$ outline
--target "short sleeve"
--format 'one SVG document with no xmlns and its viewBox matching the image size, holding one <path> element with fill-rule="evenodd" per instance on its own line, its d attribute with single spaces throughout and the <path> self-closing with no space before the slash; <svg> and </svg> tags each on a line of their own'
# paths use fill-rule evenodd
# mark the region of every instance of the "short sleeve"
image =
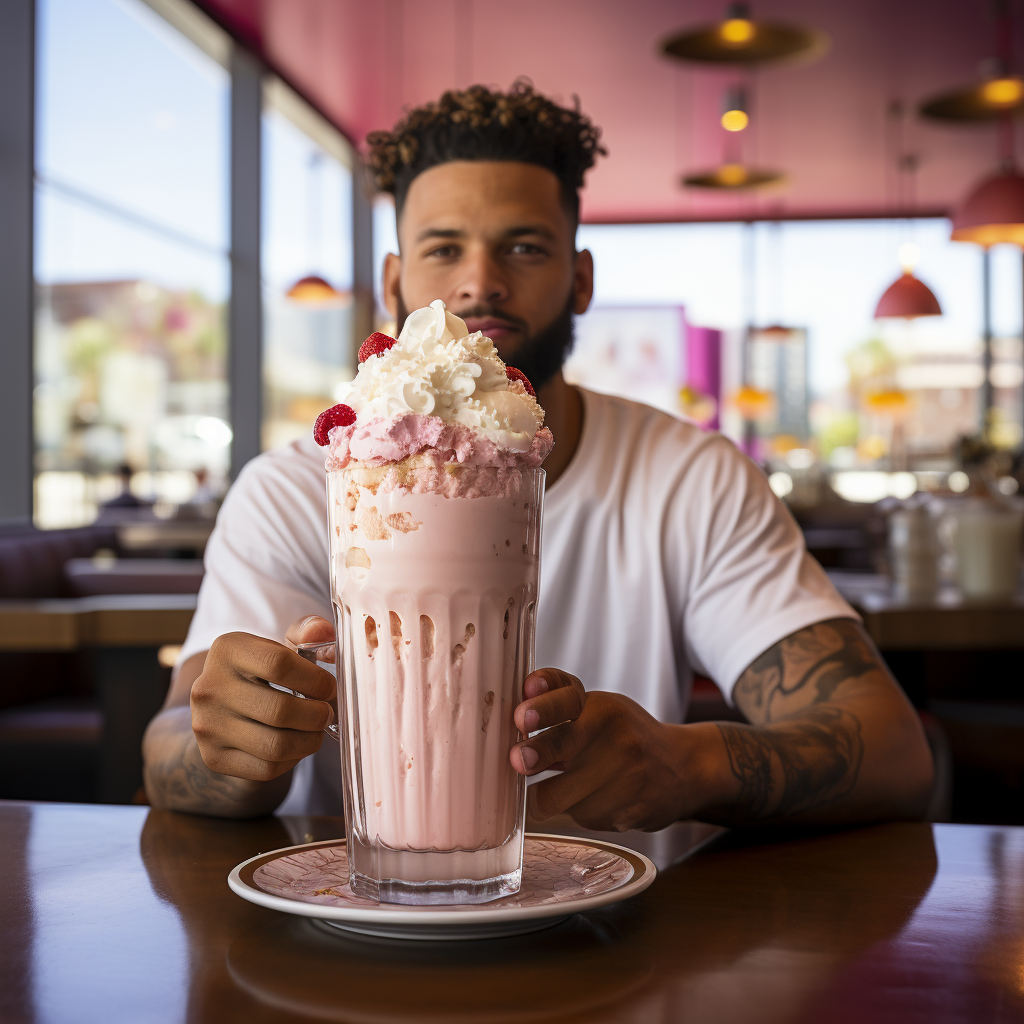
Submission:
<svg viewBox="0 0 1024 1024">
<path fill-rule="evenodd" d="M 260 455 L 245 467 L 225 499 L 205 552 L 205 572 L 198 603 L 178 662 L 207 649 L 218 636 L 239 630 L 282 642 L 289 624 L 302 616 L 316 614 L 331 618 L 326 510 L 322 467 L 305 465 L 309 460 L 297 445 Z"/>
<path fill-rule="evenodd" d="M 784 637 L 806 626 L 831 618 L 859 618 L 841 597 L 819 564 L 808 554 L 801 530 L 784 504 L 772 492 L 763 473 L 725 438 L 712 437 L 693 458 L 684 487 L 677 490 L 670 518 L 683 527 L 681 533 L 694 547 L 689 557 L 690 577 L 686 583 L 682 629 L 689 662 L 711 677 L 729 700 L 736 680 L 755 658 Z"/>
</svg>

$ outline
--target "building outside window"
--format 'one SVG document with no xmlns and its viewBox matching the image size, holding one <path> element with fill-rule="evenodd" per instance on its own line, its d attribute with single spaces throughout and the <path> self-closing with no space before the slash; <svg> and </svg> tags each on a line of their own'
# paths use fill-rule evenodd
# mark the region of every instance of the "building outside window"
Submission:
<svg viewBox="0 0 1024 1024">
<path fill-rule="evenodd" d="M 279 80 L 269 76 L 264 86 L 262 259 L 264 327 L 263 371 L 264 389 L 262 444 L 267 449 L 308 435 L 319 412 L 336 402 L 335 390 L 353 376 L 355 360 L 353 352 L 352 149 L 344 137 Z"/>
<path fill-rule="evenodd" d="M 229 286 L 228 227 L 228 72 L 211 53 L 228 46 L 212 26 L 197 22 L 205 33 L 202 47 L 139 0 L 39 0 L 37 7 L 36 306 L 35 349 L 35 520 L 42 527 L 74 526 L 94 520 L 103 502 L 117 496 L 126 479 L 137 496 L 172 503 L 188 500 L 201 480 L 214 487 L 225 486 L 231 439 L 228 411 L 225 310 Z"/>
<path fill-rule="evenodd" d="M 594 251 L 596 268 L 594 306 L 577 322 L 577 347 L 567 367 L 567 376 L 584 385 L 609 390 L 608 380 L 633 397 L 668 409 L 670 402 L 662 370 L 675 365 L 677 390 L 687 380 L 682 328 L 673 331 L 668 309 L 681 309 L 680 322 L 722 330 L 722 428 L 739 440 L 743 419 L 730 400 L 743 381 L 743 341 L 745 324 L 785 330 L 757 331 L 746 361 L 748 382 L 775 388 L 774 402 L 758 426 L 769 458 L 776 435 L 782 444 L 800 444 L 802 461 L 808 449 L 822 462 L 837 469 L 907 468 L 927 471 L 951 468 L 953 446 L 958 436 L 977 433 L 980 425 L 982 298 L 982 254 L 977 247 L 949 241 L 949 221 L 936 219 L 906 223 L 884 220 L 806 222 L 581 226 L 577 243 Z M 1012 246 L 992 249 L 994 334 L 992 379 L 996 408 L 992 438 L 1008 450 L 1020 444 L 1022 412 L 1021 331 L 1021 256 Z M 909 240 L 920 250 L 916 273 L 934 289 L 944 316 L 911 321 L 874 321 L 877 298 L 900 272 L 896 251 Z M 805 430 L 795 430 L 801 419 L 792 392 L 778 383 L 786 345 L 793 350 L 786 378 L 805 387 Z M 641 322 L 651 365 L 645 373 L 637 373 L 637 346 L 624 343 L 638 328 Z M 894 393 L 903 397 L 899 416 L 873 397 Z"/>
</svg>

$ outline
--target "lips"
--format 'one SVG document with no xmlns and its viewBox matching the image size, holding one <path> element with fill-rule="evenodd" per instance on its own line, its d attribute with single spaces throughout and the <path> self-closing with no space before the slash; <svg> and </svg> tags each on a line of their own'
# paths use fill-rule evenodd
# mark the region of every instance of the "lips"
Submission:
<svg viewBox="0 0 1024 1024">
<path fill-rule="evenodd" d="M 494 341 L 499 340 L 519 331 L 518 327 L 508 321 L 497 318 L 489 317 L 487 318 L 469 318 L 464 321 L 470 333 L 480 332 Z"/>
</svg>

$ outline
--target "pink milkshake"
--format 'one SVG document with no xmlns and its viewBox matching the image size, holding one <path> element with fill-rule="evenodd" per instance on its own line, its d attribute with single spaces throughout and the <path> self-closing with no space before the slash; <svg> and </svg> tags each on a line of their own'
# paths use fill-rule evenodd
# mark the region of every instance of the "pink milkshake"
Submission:
<svg viewBox="0 0 1024 1024">
<path fill-rule="evenodd" d="M 329 432 L 328 491 L 331 531 L 331 577 L 341 654 L 338 665 L 343 770 L 351 883 L 354 891 L 392 903 L 479 903 L 519 890 L 526 781 L 511 768 L 508 750 L 520 737 L 512 719 L 525 676 L 532 670 L 544 473 L 539 467 L 553 442 L 527 380 L 511 370 L 511 379 L 488 338 L 473 334 L 438 301 L 410 315 L 397 344 L 376 334 L 363 349 L 364 359 Z"/>
</svg>

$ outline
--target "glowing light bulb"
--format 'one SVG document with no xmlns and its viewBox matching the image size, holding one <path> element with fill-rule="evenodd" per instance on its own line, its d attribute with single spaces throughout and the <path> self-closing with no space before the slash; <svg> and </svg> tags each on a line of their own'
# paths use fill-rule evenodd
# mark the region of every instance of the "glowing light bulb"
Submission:
<svg viewBox="0 0 1024 1024">
<path fill-rule="evenodd" d="M 756 31 L 753 23 L 745 18 L 731 18 L 722 23 L 720 30 L 721 38 L 727 43 L 733 45 L 742 45 L 748 43 L 753 37 Z"/>
<path fill-rule="evenodd" d="M 745 111 L 737 109 L 726 110 L 722 115 L 721 120 L 722 127 L 728 131 L 735 132 L 741 131 L 746 128 L 749 122 L 749 117 Z"/>
<path fill-rule="evenodd" d="M 983 99 L 992 106 L 1001 107 L 1014 106 L 1024 98 L 1024 82 L 1018 78 L 1009 77 L 994 79 L 986 82 L 981 90 Z"/>
<path fill-rule="evenodd" d="M 920 250 L 918 245 L 912 242 L 905 242 L 899 246 L 898 253 L 898 260 L 905 274 L 912 274 L 918 263 L 920 256 Z"/>
<path fill-rule="evenodd" d="M 737 185 L 745 181 L 747 175 L 744 167 L 739 164 L 724 164 L 719 168 L 717 173 L 720 181 L 726 185 Z"/>
</svg>

